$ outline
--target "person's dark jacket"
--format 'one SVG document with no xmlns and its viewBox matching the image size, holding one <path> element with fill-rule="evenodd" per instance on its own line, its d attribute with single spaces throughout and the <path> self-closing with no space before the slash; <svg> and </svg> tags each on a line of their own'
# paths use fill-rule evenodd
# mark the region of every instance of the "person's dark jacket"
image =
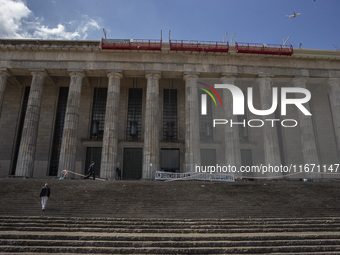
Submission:
<svg viewBox="0 0 340 255">
<path fill-rule="evenodd" d="M 42 188 L 40 195 L 40 197 L 46 196 L 49 197 L 50 195 L 50 188 L 46 186 Z"/>
</svg>

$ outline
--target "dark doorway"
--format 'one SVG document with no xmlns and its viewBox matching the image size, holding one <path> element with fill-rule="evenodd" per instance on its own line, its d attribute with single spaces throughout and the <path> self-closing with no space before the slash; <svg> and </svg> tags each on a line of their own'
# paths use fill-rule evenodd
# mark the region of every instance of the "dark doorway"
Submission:
<svg viewBox="0 0 340 255">
<path fill-rule="evenodd" d="M 214 149 L 202 149 L 200 150 L 201 154 L 201 166 L 216 166 L 216 150 Z"/>
<path fill-rule="evenodd" d="M 241 162 L 242 166 L 251 166 L 253 165 L 252 158 L 252 150 L 250 149 L 241 149 Z"/>
<path fill-rule="evenodd" d="M 162 171 L 175 172 L 181 172 L 179 171 L 180 163 L 180 150 L 178 149 L 161 149 L 161 169 Z"/>
<path fill-rule="evenodd" d="M 143 149 L 141 148 L 125 148 L 124 150 L 123 169 L 122 168 L 123 176 L 122 174 L 123 179 L 131 179 L 138 180 L 142 178 L 143 155 Z"/>
<path fill-rule="evenodd" d="M 87 147 L 86 154 L 85 175 L 86 174 L 87 176 L 88 172 L 88 169 L 92 160 L 93 161 L 95 162 L 94 170 L 95 168 L 95 175 L 99 177 L 100 175 L 101 162 L 101 158 L 102 148 L 100 147 Z"/>
</svg>

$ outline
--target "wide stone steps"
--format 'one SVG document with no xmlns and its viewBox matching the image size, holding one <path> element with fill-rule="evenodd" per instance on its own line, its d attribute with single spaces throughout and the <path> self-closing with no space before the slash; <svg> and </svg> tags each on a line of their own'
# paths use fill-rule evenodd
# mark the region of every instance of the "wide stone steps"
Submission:
<svg viewBox="0 0 340 255">
<path fill-rule="evenodd" d="M 60 253 L 75 254 L 79 253 L 96 254 L 172 254 L 253 254 L 276 253 L 290 253 L 308 252 L 312 254 L 316 252 L 340 252 L 340 246 L 339 242 L 328 241 L 324 243 L 317 240 L 313 242 L 293 241 L 285 242 L 241 242 L 209 242 L 209 243 L 190 241 L 186 243 L 181 242 L 177 244 L 173 242 L 163 243 L 165 242 L 144 242 L 138 243 L 134 242 L 122 243 L 111 242 L 105 244 L 97 242 L 92 243 L 82 242 L 77 243 L 73 242 L 56 242 L 52 243 L 46 242 L 13 242 L 9 241 L 9 244 L 1 244 L 0 248 L 4 252 L 11 253 L 23 252 L 48 253 Z"/>
<path fill-rule="evenodd" d="M 13 248 L 4 246 L 3 248 L 4 252 L 20 253 L 33 252 L 46 254 L 52 252 L 57 253 L 78 254 L 76 253 L 99 254 L 250 254 L 279 253 L 290 253 L 303 252 L 311 254 L 311 252 L 322 252 L 322 254 L 328 254 L 325 252 L 331 252 L 338 249 L 331 246 L 312 246 L 308 247 L 304 246 L 295 246 L 291 247 L 283 246 L 276 246 L 275 248 L 269 247 L 232 247 L 230 248 L 226 247 L 212 248 L 208 247 L 202 248 L 154 248 L 150 247 L 138 248 L 125 248 L 121 247 L 117 248 L 105 247 L 98 248 L 94 247 L 41 247 L 37 246 L 27 247 L 19 247 Z"/>
<path fill-rule="evenodd" d="M 292 239 L 284 240 L 284 236 L 279 240 L 258 241 L 254 240 L 241 241 L 231 240 L 227 241 L 214 239 L 209 241 L 205 240 L 203 241 L 197 240 L 193 237 L 188 240 L 176 238 L 167 238 L 167 240 L 144 239 L 136 240 L 127 238 L 123 241 L 114 240 L 110 241 L 99 241 L 87 240 L 81 237 L 81 240 L 73 239 L 69 236 L 67 240 L 32 239 L 36 236 L 31 236 L 31 240 L 29 236 L 25 236 L 26 239 L 18 239 L 18 236 L 6 236 L 0 241 L 0 245 L 7 246 L 5 245 L 26 246 L 48 246 L 67 247 L 71 246 L 76 247 L 83 247 L 87 246 L 96 247 L 170 247 L 226 247 L 267 246 L 314 246 L 318 245 L 322 242 L 323 245 L 339 245 L 340 243 L 339 236 L 331 236 L 331 240 L 329 235 L 328 237 L 323 239 L 319 235 L 317 239 L 310 239 L 296 240 Z"/>
<path fill-rule="evenodd" d="M 340 191 L 338 182 L 319 183 L 285 182 L 270 182 L 264 183 L 256 182 L 222 183 L 198 182 L 158 182 L 106 181 L 63 180 L 53 179 L 48 180 L 30 179 L 0 179 L 0 254 L 23 254 L 27 255 L 56 254 L 98 254 L 250 254 L 340 254 Z M 47 205 L 47 210 L 42 213 L 39 197 L 40 189 L 45 182 L 49 182 L 52 193 Z"/>
<path fill-rule="evenodd" d="M 186 218 L 190 219 L 209 218 L 254 218 L 258 217 L 271 218 L 284 218 L 297 217 L 301 218 L 322 217 L 337 217 L 340 213 L 339 182 L 318 183 L 308 182 L 269 182 L 265 183 L 253 182 L 220 183 L 200 182 L 171 182 L 143 181 L 139 182 L 127 181 L 108 181 L 104 182 L 88 180 L 64 180 L 52 179 L 48 180 L 30 179 L 0 179 L 0 215 L 34 216 L 87 217 L 132 218 Z M 42 212 L 38 196 L 41 188 L 45 182 L 49 182 L 51 189 L 51 196 L 47 204 L 47 211 Z"/>
<path fill-rule="evenodd" d="M 199 219 L 195 220 L 181 219 L 127 219 L 93 218 L 34 217 L 25 217 L 3 216 L 0 219 L 0 248 L 1 254 L 124 254 L 263 254 L 267 253 L 278 254 L 340 254 L 340 218 L 315 218 L 306 220 L 301 218 L 289 219 L 267 219 L 263 218 L 251 219 Z"/>
<path fill-rule="evenodd" d="M 260 231 L 263 232 L 282 232 L 333 231 L 340 231 L 340 218 L 306 219 L 250 219 L 206 220 L 185 220 L 163 219 L 148 220 L 146 219 L 103 219 L 97 218 L 93 219 L 89 218 L 69 218 L 65 219 L 61 218 L 52 218 L 22 217 L 0 217 L 0 230 L 5 231 L 15 230 L 18 231 L 66 231 L 79 232 L 107 232 L 130 233 L 138 232 L 139 233 L 252 233 Z"/>
</svg>

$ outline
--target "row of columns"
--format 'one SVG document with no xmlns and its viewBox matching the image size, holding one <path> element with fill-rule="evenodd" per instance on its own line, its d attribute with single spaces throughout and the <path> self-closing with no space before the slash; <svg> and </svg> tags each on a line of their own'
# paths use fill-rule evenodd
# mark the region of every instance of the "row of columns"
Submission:
<svg viewBox="0 0 340 255">
<path fill-rule="evenodd" d="M 42 71 L 32 71 L 32 80 L 20 146 L 16 170 L 16 176 L 33 177 L 35 150 L 36 146 L 44 81 L 46 74 Z M 148 73 L 146 77 L 147 81 L 147 90 L 143 157 L 143 179 L 152 179 L 155 171 L 159 169 L 159 85 L 160 73 Z M 120 71 L 112 71 L 107 74 L 109 80 L 101 163 L 101 178 L 113 178 L 117 164 L 118 144 L 118 115 L 120 92 L 120 86 L 122 75 Z M 65 169 L 71 170 L 75 169 L 78 133 L 80 98 L 84 72 L 70 72 L 70 83 L 59 163 L 58 175 Z M 195 171 L 195 166 L 200 164 L 199 131 L 199 124 L 197 84 L 198 74 L 187 74 L 184 76 L 186 97 L 185 106 L 185 171 L 190 172 Z M 319 164 L 312 119 L 299 112 L 298 118 L 299 122 L 304 162 Z M 330 78 L 328 83 L 330 99 L 338 152 L 340 158 L 340 78 Z M 225 158 L 226 164 L 241 166 L 240 148 L 237 127 L 225 125 L 225 135 L 224 140 L 226 145 Z M 275 165 L 281 165 L 277 131 L 266 124 L 263 129 L 265 163 Z M 269 109 L 271 105 L 272 86 L 270 77 L 260 77 L 258 81 L 260 96 L 261 109 Z M 236 120 L 231 108 L 232 102 L 231 94 L 223 89 L 224 110 L 227 118 Z M 5 71 L 0 71 L 0 115 L 9 72 Z M 294 86 L 305 88 L 307 80 L 303 78 L 298 78 L 293 81 Z M 235 78 L 231 76 L 222 76 L 222 82 L 228 84 L 234 84 Z M 306 102 L 305 106 L 309 111 L 310 105 Z M 276 117 L 266 116 L 273 119 Z"/>
<path fill-rule="evenodd" d="M 32 72 L 32 80 L 20 146 L 16 171 L 16 176 L 33 177 L 35 149 L 36 145 L 39 121 L 45 72 Z M 118 134 L 118 116 L 120 92 L 120 84 L 122 76 L 122 72 L 112 71 L 107 74 L 109 80 L 104 131 L 101 164 L 101 178 L 113 178 L 117 166 Z M 153 178 L 154 172 L 159 169 L 159 130 L 158 126 L 159 116 L 159 84 L 160 74 L 156 73 L 150 73 L 146 75 L 147 83 L 147 92 L 145 120 L 143 174 L 143 179 L 149 179 Z M 60 176 L 63 170 L 74 170 L 75 166 L 77 151 L 78 132 L 80 100 L 82 86 L 83 72 L 70 72 L 70 83 L 67 102 L 58 170 L 58 176 Z M 0 106 L 1 108 L 8 75 L 7 72 L 0 72 Z"/>
</svg>

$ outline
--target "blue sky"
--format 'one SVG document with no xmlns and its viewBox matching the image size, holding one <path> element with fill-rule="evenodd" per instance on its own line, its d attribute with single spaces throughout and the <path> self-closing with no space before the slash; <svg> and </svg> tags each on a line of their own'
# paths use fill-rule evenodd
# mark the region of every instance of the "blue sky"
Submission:
<svg viewBox="0 0 340 255">
<path fill-rule="evenodd" d="M 160 0 L 37 0 L 0 0 L 0 38 L 27 38 L 50 39 L 85 40 L 100 40 L 103 36 L 102 28 L 106 29 L 108 38 L 132 39 L 160 39 L 160 31 L 163 30 L 163 41 L 167 41 L 169 32 L 171 29 L 171 39 L 185 40 L 222 41 L 226 32 L 229 33 L 226 40 L 230 41 L 232 35 L 236 33 L 234 41 L 240 42 L 276 44 L 282 44 L 283 40 L 290 36 L 287 44 L 292 44 L 294 48 L 298 48 L 300 42 L 304 48 L 340 50 L 340 35 L 339 31 L 340 19 L 340 0 L 209 0 L 174 0 L 168 1 Z M 302 14 L 294 19 L 288 19 L 285 15 L 290 14 L 294 11 Z"/>
</svg>

